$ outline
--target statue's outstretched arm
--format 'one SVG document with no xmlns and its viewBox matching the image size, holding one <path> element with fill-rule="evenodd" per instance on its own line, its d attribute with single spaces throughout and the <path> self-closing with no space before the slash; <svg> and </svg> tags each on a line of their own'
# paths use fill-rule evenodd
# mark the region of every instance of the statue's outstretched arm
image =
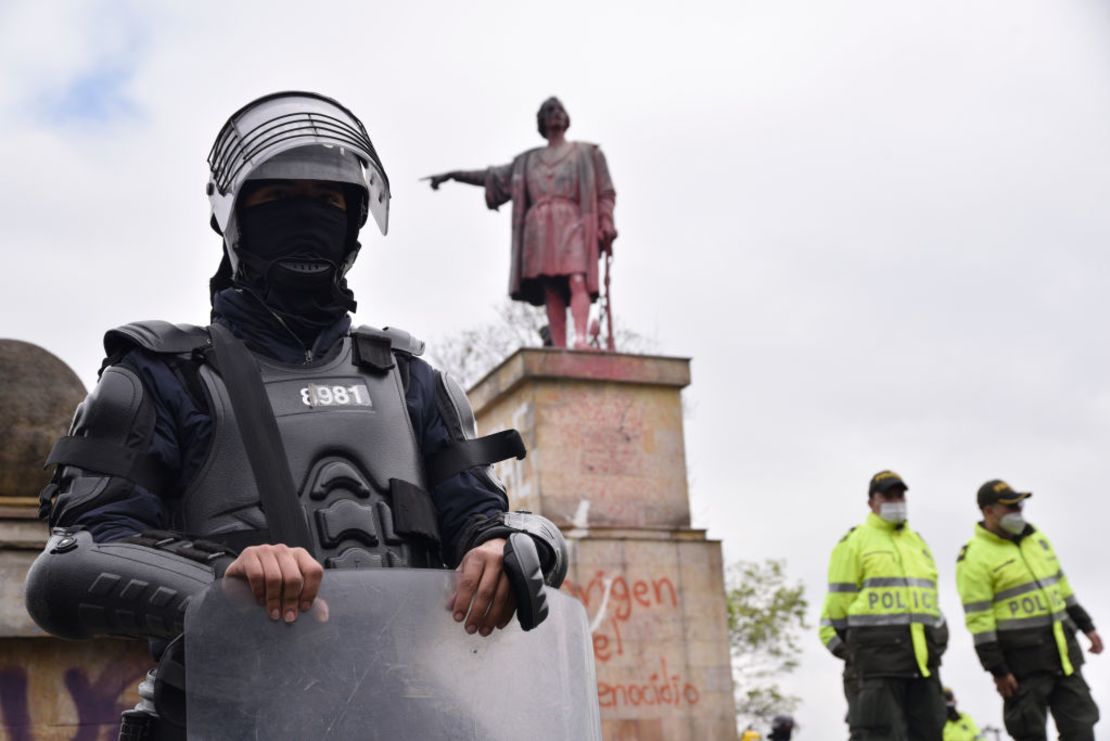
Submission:
<svg viewBox="0 0 1110 741">
<path fill-rule="evenodd" d="M 512 199 L 512 189 L 511 185 L 514 162 L 504 165 L 491 167 L 479 170 L 473 170 L 465 171 L 457 170 L 426 177 L 433 190 L 437 190 L 442 183 L 449 180 L 484 188 L 487 207 L 493 210 Z"/>
<path fill-rule="evenodd" d="M 454 181 L 471 185 L 480 186 L 484 186 L 487 172 L 484 168 L 483 170 L 460 171 L 451 171 L 423 178 L 421 179 L 429 181 L 432 189 L 437 190 L 442 183 L 446 181 Z"/>
</svg>

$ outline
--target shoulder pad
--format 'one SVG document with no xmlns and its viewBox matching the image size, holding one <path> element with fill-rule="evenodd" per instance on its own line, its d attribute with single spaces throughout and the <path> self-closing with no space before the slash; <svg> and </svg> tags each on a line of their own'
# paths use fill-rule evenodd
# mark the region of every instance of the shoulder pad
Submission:
<svg viewBox="0 0 1110 741">
<path fill-rule="evenodd" d="M 384 336 L 389 339 L 392 350 L 414 356 L 419 356 L 423 354 L 425 346 L 424 342 L 414 337 L 406 331 L 395 327 L 385 327 L 380 330 L 365 324 L 351 331 L 351 334 L 361 334 L 372 337 L 379 337 Z"/>
<path fill-rule="evenodd" d="M 848 539 L 851 535 L 857 528 L 859 526 L 854 526 L 837 542 L 843 542 Z"/>
<path fill-rule="evenodd" d="M 172 354 L 186 354 L 210 344 L 209 334 L 206 328 L 185 324 L 177 325 L 156 319 L 128 324 L 108 331 L 104 338 L 105 351 L 109 357 L 133 347 L 138 347 L 155 353 Z"/>
<path fill-rule="evenodd" d="M 959 554 L 957 558 L 957 562 L 964 560 L 969 546 L 969 544 L 966 544 L 961 547 Z"/>
<path fill-rule="evenodd" d="M 474 413 L 464 390 L 450 374 L 440 370 L 434 371 L 437 378 L 437 400 L 441 416 L 453 439 L 472 439 L 477 437 L 477 425 Z"/>
</svg>

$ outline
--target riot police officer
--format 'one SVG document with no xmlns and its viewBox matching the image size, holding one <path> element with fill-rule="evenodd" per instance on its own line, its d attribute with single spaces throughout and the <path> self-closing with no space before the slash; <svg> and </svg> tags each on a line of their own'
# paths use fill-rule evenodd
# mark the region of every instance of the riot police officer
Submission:
<svg viewBox="0 0 1110 741">
<path fill-rule="evenodd" d="M 185 601 L 205 583 L 221 576 L 244 579 L 272 619 L 291 622 L 314 604 L 324 568 L 457 567 L 461 576 L 449 609 L 468 632 L 486 635 L 506 625 L 516 611 L 526 630 L 544 618 L 543 584 L 558 586 L 566 572 L 565 543 L 552 523 L 528 513 L 507 513 L 507 497 L 488 464 L 525 453 L 515 431 L 478 438 L 473 414 L 459 385 L 420 359 L 424 344 L 401 330 L 350 326 L 355 300 L 345 278 L 360 251 L 359 232 L 370 216 L 387 233 L 390 194 L 387 174 L 362 122 L 341 103 L 316 93 L 282 92 L 256 99 L 229 117 L 209 154 L 211 225 L 223 238 L 223 260 L 211 283 L 212 317 L 208 327 L 142 321 L 107 332 L 100 381 L 76 414 L 71 433 L 56 445 L 48 461 L 57 467 L 41 503 L 55 533 L 28 578 L 28 609 L 45 629 L 70 638 L 115 633 L 169 640 L 180 633 Z M 181 735 L 181 710 L 155 696 L 173 672 L 160 672 L 139 688 L 143 703 L 125 722 L 127 738 L 171 738 Z M 156 650 L 163 665 L 176 653 L 162 640 Z"/>
</svg>

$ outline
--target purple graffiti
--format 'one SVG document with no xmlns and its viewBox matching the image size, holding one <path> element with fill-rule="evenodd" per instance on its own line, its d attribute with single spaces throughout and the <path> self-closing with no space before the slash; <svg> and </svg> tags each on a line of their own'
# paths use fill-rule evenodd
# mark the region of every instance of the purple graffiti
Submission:
<svg viewBox="0 0 1110 741">
<path fill-rule="evenodd" d="M 95 741 L 106 733 L 113 739 L 118 733 L 121 713 L 128 709 L 127 703 L 121 701 L 121 697 L 129 687 L 137 683 L 144 673 L 131 659 L 121 659 L 107 664 L 92 680 L 84 669 L 73 667 L 65 671 L 63 680 L 77 712 L 77 724 L 72 741 Z M 0 667 L 0 714 L 2 721 L 0 736 L 15 741 L 34 741 L 33 725 L 29 705 L 29 685 L 26 667 L 18 666 Z"/>
<path fill-rule="evenodd" d="M 30 715 L 28 703 L 28 683 L 26 670 L 21 667 L 0 668 L 0 713 L 3 717 L 3 727 L 7 737 L 14 741 L 32 741 L 30 730 Z"/>
<path fill-rule="evenodd" d="M 94 680 L 90 681 L 85 671 L 79 668 L 71 668 L 65 672 L 64 681 L 77 709 L 79 726 L 77 734 L 73 736 L 72 741 L 97 741 L 104 726 L 113 728 L 112 735 L 118 733 L 120 714 L 129 708 L 126 704 L 119 701 L 124 691 L 141 678 L 143 672 L 135 673 L 135 667 L 127 661 L 115 661 L 108 664 Z"/>
</svg>

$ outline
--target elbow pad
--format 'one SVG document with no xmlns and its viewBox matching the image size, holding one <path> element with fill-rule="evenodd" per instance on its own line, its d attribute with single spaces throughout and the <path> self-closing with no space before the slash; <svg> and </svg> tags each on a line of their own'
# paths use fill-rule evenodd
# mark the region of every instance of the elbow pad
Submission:
<svg viewBox="0 0 1110 741">
<path fill-rule="evenodd" d="M 506 538 L 503 565 L 517 603 L 517 616 L 522 628 L 527 631 L 539 625 L 548 615 L 545 587 L 559 588 L 567 574 L 568 556 L 566 542 L 560 530 L 547 518 L 524 511 L 510 513 L 500 513 L 476 524 L 468 537 L 469 549 L 494 538 Z"/>
<path fill-rule="evenodd" d="M 136 542 L 94 543 L 89 532 L 56 529 L 28 572 L 25 596 L 27 610 L 37 625 L 50 634 L 67 639 L 83 639 L 101 636 L 119 636 L 145 638 L 171 638 L 183 632 L 186 607 L 191 597 L 210 585 L 227 565 L 231 554 L 213 545 L 197 541 L 184 541 L 164 532 L 165 538 L 139 537 Z"/>
<path fill-rule="evenodd" d="M 560 530 L 555 524 L 545 517 L 522 510 L 515 512 L 500 513 L 475 525 L 467 539 L 466 551 L 496 537 L 509 539 L 512 534 L 520 534 L 528 536 L 534 543 L 539 557 L 544 584 L 556 588 L 560 587 L 566 577 L 568 566 L 568 554 L 566 541 Z"/>
</svg>

